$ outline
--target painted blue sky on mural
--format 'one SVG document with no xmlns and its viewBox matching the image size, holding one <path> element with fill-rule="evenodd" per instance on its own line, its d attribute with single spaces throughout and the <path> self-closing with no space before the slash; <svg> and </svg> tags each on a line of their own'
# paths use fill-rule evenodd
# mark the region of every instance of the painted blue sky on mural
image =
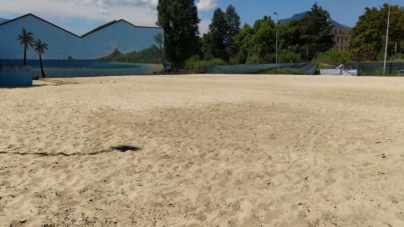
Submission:
<svg viewBox="0 0 404 227">
<path fill-rule="evenodd" d="M 41 39 L 42 42 L 48 44 L 48 48 L 43 55 L 43 59 L 62 59 L 66 60 L 70 56 L 74 59 L 96 59 L 107 56 L 117 50 L 121 53 L 125 54 L 134 51 L 138 52 L 154 46 L 158 46 L 153 37 L 158 33 L 163 33 L 162 28 L 152 27 L 137 27 L 124 20 L 116 21 L 100 29 L 96 29 L 92 32 L 81 37 L 45 21 L 33 15 L 29 14 L 20 18 L 0 24 L 0 37 L 2 37 L 0 44 L 0 59 L 23 59 L 23 49 L 16 37 L 21 34 L 22 27 L 33 34 L 35 40 Z M 27 59 L 37 59 L 39 54 L 29 47 L 27 53 Z"/>
<path fill-rule="evenodd" d="M 110 21 L 115 20 L 123 19 L 135 25 L 142 26 L 154 26 L 157 19 L 157 14 L 156 7 L 159 0 L 28 0 L 0 0 L 0 18 L 12 19 L 30 13 L 34 14 L 42 18 L 66 29 L 76 34 L 81 35 L 92 29 Z M 365 7 L 378 7 L 389 1 L 387 0 L 281 0 L 195 0 L 199 11 L 199 16 L 202 20 L 199 26 L 201 35 L 206 32 L 214 11 L 217 7 L 226 8 L 229 4 L 233 4 L 240 16 L 242 23 L 247 23 L 251 25 L 258 19 L 262 19 L 265 15 L 274 17 L 273 12 L 277 11 L 280 19 L 288 18 L 295 14 L 308 11 L 315 2 L 330 12 L 332 19 L 342 24 L 352 27 L 356 24 L 358 17 L 365 12 Z M 391 0 L 391 4 L 397 4 L 404 7 L 404 0 Z"/>
</svg>

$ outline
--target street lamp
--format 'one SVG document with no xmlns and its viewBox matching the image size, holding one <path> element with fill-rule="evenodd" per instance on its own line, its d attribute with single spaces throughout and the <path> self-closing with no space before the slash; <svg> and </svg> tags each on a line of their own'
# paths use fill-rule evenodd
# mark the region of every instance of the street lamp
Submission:
<svg viewBox="0 0 404 227">
<path fill-rule="evenodd" d="M 276 65 L 278 62 L 278 25 L 276 25 Z M 277 23 L 279 22 L 278 17 L 278 13 L 276 12 L 273 13 L 276 15 L 277 19 Z"/>
<path fill-rule="evenodd" d="M 388 16 L 387 23 L 386 39 L 385 50 L 384 56 L 384 60 L 383 75 L 385 74 L 386 66 L 387 51 L 388 43 L 388 38 L 389 26 L 390 14 L 390 10 L 391 0 L 389 2 Z"/>
</svg>

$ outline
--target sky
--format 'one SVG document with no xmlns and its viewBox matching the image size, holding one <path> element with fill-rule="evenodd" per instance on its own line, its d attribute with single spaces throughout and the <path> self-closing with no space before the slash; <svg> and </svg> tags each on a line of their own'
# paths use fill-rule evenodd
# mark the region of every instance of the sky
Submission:
<svg viewBox="0 0 404 227">
<path fill-rule="evenodd" d="M 30 13 L 48 21 L 69 31 L 78 35 L 81 35 L 93 29 L 110 21 L 115 20 L 123 19 L 135 25 L 155 27 L 157 19 L 157 8 L 158 0 L 0 0 L 0 18 L 11 19 Z M 324 9 L 328 11 L 333 19 L 339 23 L 352 27 L 356 24 L 358 17 L 364 13 L 366 7 L 379 7 L 390 0 L 195 0 L 201 22 L 199 25 L 201 35 L 206 33 L 212 17 L 213 11 L 219 7 L 224 11 L 230 3 L 234 6 L 241 19 L 242 25 L 245 23 L 253 25 L 256 20 L 268 16 L 275 18 L 274 12 L 278 13 L 279 19 L 285 19 L 302 12 L 309 11 L 315 2 Z M 391 0 L 391 4 L 404 6 L 404 0 Z"/>
</svg>

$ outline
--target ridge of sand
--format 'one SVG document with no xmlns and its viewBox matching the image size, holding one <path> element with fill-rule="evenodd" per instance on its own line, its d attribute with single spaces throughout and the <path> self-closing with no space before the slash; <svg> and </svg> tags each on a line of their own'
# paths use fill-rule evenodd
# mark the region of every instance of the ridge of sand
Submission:
<svg viewBox="0 0 404 227">
<path fill-rule="evenodd" d="M 403 100 L 404 78 L 291 76 L 285 75 L 188 75 L 176 76 L 61 78 L 28 88 L 0 88 L 0 226 L 245 226 L 404 226 L 404 220 L 404 117 Z"/>
</svg>

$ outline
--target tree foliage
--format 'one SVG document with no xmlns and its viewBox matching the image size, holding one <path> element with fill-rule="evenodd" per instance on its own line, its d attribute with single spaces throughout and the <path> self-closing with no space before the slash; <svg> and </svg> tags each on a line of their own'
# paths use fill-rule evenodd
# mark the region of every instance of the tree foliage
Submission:
<svg viewBox="0 0 404 227">
<path fill-rule="evenodd" d="M 211 24 L 209 25 L 210 41 L 210 50 L 209 50 L 214 57 L 219 57 L 223 59 L 226 56 L 223 56 L 223 51 L 225 50 L 226 46 L 226 39 L 229 27 L 227 22 L 225 13 L 220 9 L 222 8 L 217 8 L 214 12 Z"/>
<path fill-rule="evenodd" d="M 318 54 L 314 60 L 316 62 L 324 62 L 339 63 L 343 63 L 347 62 L 350 58 L 350 56 L 348 52 L 345 52 L 340 49 L 336 47 L 334 47 L 323 53 L 318 53 Z"/>
<path fill-rule="evenodd" d="M 162 49 L 163 39 L 163 35 L 161 33 L 157 33 L 154 37 L 154 41 L 158 44 L 159 44 L 159 47 L 161 55 L 161 63 L 165 62 L 164 61 L 164 59 Z"/>
<path fill-rule="evenodd" d="M 47 50 L 48 44 L 44 43 L 42 43 L 40 39 L 39 39 L 35 41 L 33 46 L 36 48 L 34 50 L 39 53 L 40 66 L 41 70 L 42 77 L 45 77 L 45 73 L 44 72 L 42 63 L 42 59 L 41 57 L 45 50 Z"/>
<path fill-rule="evenodd" d="M 226 9 L 226 18 L 228 29 L 227 35 L 226 36 L 226 40 L 228 52 L 231 56 L 237 52 L 237 47 L 234 43 L 234 37 L 239 33 L 241 24 L 239 15 L 237 14 L 236 10 L 233 5 L 230 4 Z"/>
<path fill-rule="evenodd" d="M 205 60 L 210 60 L 214 58 L 214 55 L 213 55 L 215 47 L 214 48 L 214 43 L 212 40 L 212 35 L 209 31 L 208 33 L 204 34 L 202 38 L 201 39 L 201 43 L 202 45 L 201 50 L 203 54 L 204 57 L 202 58 Z"/>
<path fill-rule="evenodd" d="M 209 26 L 209 30 L 207 34 L 202 38 L 202 49 L 205 59 L 220 58 L 225 59 L 223 60 L 228 61 L 230 56 L 237 52 L 237 48 L 234 44 L 234 37 L 239 33 L 240 29 L 240 18 L 235 9 L 232 5 L 229 5 L 225 12 L 220 8 L 217 8 L 214 12 L 213 17 Z"/>
<path fill-rule="evenodd" d="M 29 45 L 32 49 L 34 42 L 33 33 L 29 32 L 26 32 L 25 28 L 23 26 L 22 28 L 22 34 L 17 36 L 19 37 L 16 39 L 20 41 L 20 45 L 23 45 L 24 47 L 24 54 L 23 65 L 26 65 L 26 52 Z"/>
<path fill-rule="evenodd" d="M 309 61 L 315 57 L 316 53 L 326 52 L 328 50 L 333 47 L 333 36 L 330 32 L 333 26 L 329 18 L 329 13 L 320 6 L 319 7 L 316 2 L 312 7 L 310 11 L 297 23 L 298 29 L 299 40 L 298 41 L 300 44 L 300 51 L 298 52 L 303 52 L 307 47 L 309 50 L 308 59 Z"/>
<path fill-rule="evenodd" d="M 276 24 L 271 17 L 266 16 L 256 21 L 252 27 L 245 25 L 235 37 L 234 42 L 238 49 L 238 53 L 234 55 L 237 60 L 233 61 L 239 63 L 275 63 L 276 38 L 276 32 L 278 29 L 278 46 L 279 62 L 302 62 L 304 57 L 308 62 L 315 57 L 317 53 L 325 52 L 333 47 L 333 37 L 330 33 L 332 26 L 328 12 L 324 10 L 316 3 L 308 13 L 300 20 L 294 20 L 287 24 Z M 309 54 L 306 57 L 307 49 Z"/>
<path fill-rule="evenodd" d="M 384 55 L 384 50 L 385 46 L 388 12 L 389 4 L 385 4 L 378 9 L 374 7 L 370 8 L 366 7 L 365 12 L 359 19 L 355 26 L 352 29 L 350 41 L 350 52 L 356 61 L 360 61 L 369 60 L 373 61 L 377 59 L 378 54 Z M 394 46 L 397 41 L 399 53 L 404 53 L 404 8 L 394 4 L 391 8 L 388 45 L 388 55 L 392 55 L 394 52 Z"/>
<path fill-rule="evenodd" d="M 238 45 L 239 55 L 247 56 L 246 62 L 251 63 L 270 63 L 267 61 L 271 59 L 265 58 L 268 53 L 275 53 L 275 43 L 276 33 L 274 21 L 269 17 L 265 17 L 256 21 L 252 27 L 246 24 L 242 28 L 239 33 L 234 39 L 235 44 Z"/>
<path fill-rule="evenodd" d="M 200 21 L 198 17 L 198 12 L 193 0 L 159 0 L 157 5 L 158 17 L 157 25 L 161 26 L 164 30 L 164 44 L 166 57 L 173 63 L 173 67 L 176 68 L 183 67 L 186 60 L 197 52 L 199 52 L 198 48 L 199 30 L 198 25 Z"/>
</svg>

